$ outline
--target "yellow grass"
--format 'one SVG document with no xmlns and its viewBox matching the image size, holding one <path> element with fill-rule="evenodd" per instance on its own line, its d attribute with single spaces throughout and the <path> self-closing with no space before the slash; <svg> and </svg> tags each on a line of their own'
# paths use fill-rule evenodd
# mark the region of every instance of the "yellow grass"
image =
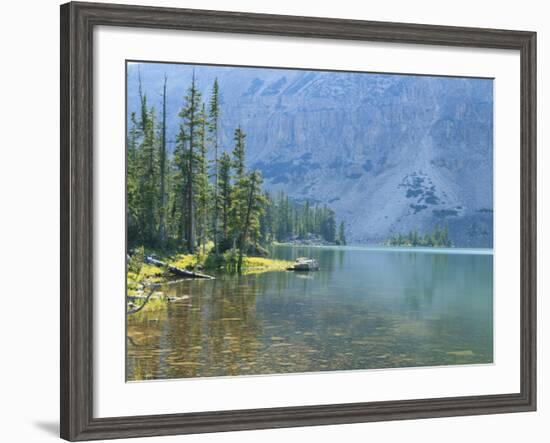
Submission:
<svg viewBox="0 0 550 443">
<path fill-rule="evenodd" d="M 138 274 L 128 271 L 127 276 L 127 289 L 128 295 L 132 295 L 136 294 L 139 290 L 139 285 L 143 285 L 162 281 L 164 273 L 163 269 L 157 266 L 149 264 L 144 263 L 141 268 Z"/>
<path fill-rule="evenodd" d="M 164 280 L 165 274 L 165 270 L 161 267 L 146 263 L 143 263 L 139 273 L 128 271 L 127 276 L 127 281 L 128 295 L 134 295 L 140 291 L 142 285 L 160 282 Z M 250 274 L 271 271 L 280 271 L 285 270 L 293 264 L 288 261 L 268 258 L 264 257 L 244 257 L 243 268 L 243 274 Z M 177 254 L 171 257 L 161 259 L 167 263 L 182 269 L 194 269 L 198 264 L 203 264 L 206 257 L 201 254 Z M 207 253 L 212 247 L 211 241 L 206 247 Z"/>
<path fill-rule="evenodd" d="M 168 263 L 181 269 L 189 269 L 194 267 L 198 264 L 199 260 L 199 256 L 192 254 L 178 254 L 170 259 Z"/>
<path fill-rule="evenodd" d="M 244 273 L 246 274 L 263 272 L 270 271 L 278 271 L 285 270 L 293 264 L 288 261 L 268 258 L 262 257 L 245 257 L 243 263 Z"/>
</svg>

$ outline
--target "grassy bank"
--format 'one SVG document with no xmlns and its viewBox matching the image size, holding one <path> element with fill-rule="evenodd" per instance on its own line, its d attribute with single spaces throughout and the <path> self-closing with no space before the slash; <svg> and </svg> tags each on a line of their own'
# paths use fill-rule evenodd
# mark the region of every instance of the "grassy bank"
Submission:
<svg viewBox="0 0 550 443">
<path fill-rule="evenodd" d="M 263 257 L 245 257 L 243 263 L 244 270 L 244 274 L 259 273 L 269 271 L 281 271 L 285 270 L 293 264 L 292 262 L 288 261 Z"/>
<path fill-rule="evenodd" d="M 235 272 L 236 256 L 232 251 L 228 251 L 223 254 L 216 256 L 210 251 L 211 247 L 206 247 L 205 253 L 189 254 L 167 254 L 157 251 L 146 251 L 141 248 L 136 250 L 129 259 L 127 277 L 127 296 L 134 296 L 142 294 L 145 287 L 154 283 L 161 283 L 175 277 L 166 268 L 144 262 L 146 256 L 154 255 L 157 259 L 175 267 L 191 271 L 210 272 L 225 272 L 230 274 Z M 248 256 L 243 259 L 242 274 L 247 274 L 285 270 L 293 264 L 288 261 L 264 257 Z"/>
</svg>

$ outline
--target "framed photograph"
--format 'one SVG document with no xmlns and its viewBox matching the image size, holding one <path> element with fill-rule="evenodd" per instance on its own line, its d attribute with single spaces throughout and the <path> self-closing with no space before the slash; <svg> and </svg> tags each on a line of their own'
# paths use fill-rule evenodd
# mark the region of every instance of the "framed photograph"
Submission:
<svg viewBox="0 0 550 443">
<path fill-rule="evenodd" d="M 69 441 L 529 411 L 536 409 L 536 34 L 532 32 L 87 3 L 61 5 L 61 436 Z"/>
</svg>

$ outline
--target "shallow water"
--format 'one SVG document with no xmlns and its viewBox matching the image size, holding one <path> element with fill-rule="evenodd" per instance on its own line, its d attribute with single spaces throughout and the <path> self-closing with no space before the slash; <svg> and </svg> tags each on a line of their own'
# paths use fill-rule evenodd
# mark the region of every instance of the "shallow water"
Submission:
<svg viewBox="0 0 550 443">
<path fill-rule="evenodd" d="M 489 363 L 493 361 L 493 258 L 491 250 L 417 250 L 384 248 L 275 246 L 272 251 L 275 258 L 292 260 L 300 256 L 317 258 L 321 268 L 319 272 L 303 273 L 280 271 L 240 276 L 220 275 L 213 281 L 191 280 L 164 286 L 164 293 L 184 299 L 160 305 L 156 311 L 143 311 L 127 318 L 127 380 L 136 380 L 383 368 Z"/>
</svg>

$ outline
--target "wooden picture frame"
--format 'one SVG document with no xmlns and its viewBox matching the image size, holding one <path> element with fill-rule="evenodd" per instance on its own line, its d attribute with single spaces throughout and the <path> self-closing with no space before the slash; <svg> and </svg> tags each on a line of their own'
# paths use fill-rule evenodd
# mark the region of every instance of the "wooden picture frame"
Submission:
<svg viewBox="0 0 550 443">
<path fill-rule="evenodd" d="M 531 32 L 303 17 L 88 3 L 69 3 L 61 6 L 61 309 L 61 437 L 70 441 L 304 426 L 529 411 L 536 410 L 536 33 Z M 93 151 L 92 136 L 93 102 L 92 80 L 93 28 L 100 25 L 109 26 L 240 33 L 307 38 L 339 39 L 484 48 L 510 49 L 519 51 L 521 60 L 521 300 L 521 389 L 518 394 L 509 394 L 309 406 L 142 416 L 99 418 L 93 417 L 93 246 Z"/>
</svg>

